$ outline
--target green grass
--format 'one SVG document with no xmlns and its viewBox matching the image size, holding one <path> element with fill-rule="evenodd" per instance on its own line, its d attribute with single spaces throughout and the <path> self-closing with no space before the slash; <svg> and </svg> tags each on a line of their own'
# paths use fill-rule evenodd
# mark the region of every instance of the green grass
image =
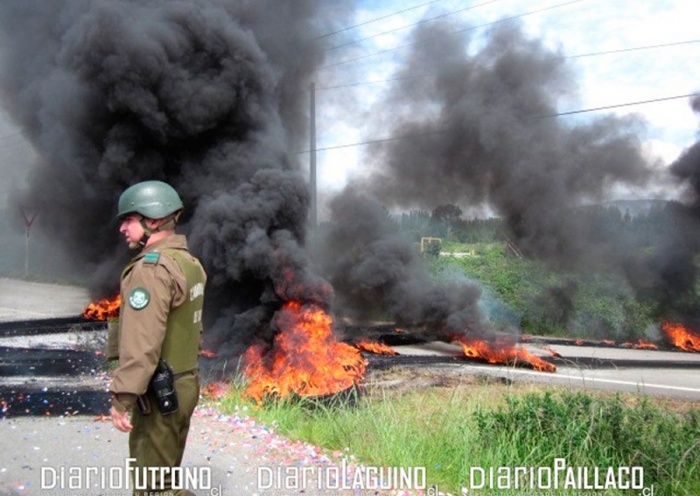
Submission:
<svg viewBox="0 0 700 496">
<path fill-rule="evenodd" d="M 508 250 L 504 244 L 496 243 L 449 245 L 447 251 L 473 254 L 462 258 L 444 257 L 429 259 L 431 269 L 437 278 L 458 274 L 468 277 L 485 289 L 493 299 L 519 317 L 515 325 L 528 334 L 591 338 L 605 338 L 623 341 L 650 338 L 644 333 L 659 322 L 660 316 L 655 314 L 656 307 L 654 302 L 634 293 L 627 283 L 618 276 L 604 271 L 593 271 L 583 274 L 557 270 L 540 261 L 515 257 Z"/>
<path fill-rule="evenodd" d="M 371 387 L 355 401 L 338 401 L 333 404 L 297 398 L 256 405 L 244 397 L 242 388 L 238 387 L 222 402 L 221 409 L 229 412 L 242 407 L 260 422 L 271 426 L 290 439 L 300 439 L 328 449 L 352 453 L 363 464 L 373 466 L 425 467 L 429 483 L 455 494 L 468 484 L 473 467 L 488 468 L 532 466 L 554 467 L 555 459 L 565 458 L 567 467 L 597 467 L 640 466 L 644 468 L 645 486 L 655 485 L 655 494 L 696 495 L 700 486 L 700 411 L 694 406 L 659 403 L 645 397 L 596 394 L 520 385 L 517 389 L 498 384 L 476 384 L 435 388 L 398 393 Z M 605 495 L 632 494 L 628 491 L 605 490 Z M 497 491 L 487 494 L 509 494 Z"/>
</svg>

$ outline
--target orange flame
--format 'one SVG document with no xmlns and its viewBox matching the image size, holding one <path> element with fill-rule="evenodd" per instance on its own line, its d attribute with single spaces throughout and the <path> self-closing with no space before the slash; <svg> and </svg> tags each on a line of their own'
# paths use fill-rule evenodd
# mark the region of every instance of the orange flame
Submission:
<svg viewBox="0 0 700 496">
<path fill-rule="evenodd" d="M 215 382 L 207 384 L 203 387 L 201 392 L 202 396 L 209 399 L 216 400 L 221 398 L 227 394 L 231 388 L 230 384 L 223 382 Z"/>
<path fill-rule="evenodd" d="M 626 342 L 622 344 L 622 346 L 635 349 L 658 349 L 657 345 L 651 342 L 641 339 L 636 342 Z"/>
<path fill-rule="evenodd" d="M 200 356 L 211 359 L 211 358 L 215 358 L 218 356 L 216 352 L 208 349 L 201 349 L 199 353 Z"/>
<path fill-rule="evenodd" d="M 673 345 L 685 351 L 700 352 L 700 335 L 680 324 L 675 324 L 668 322 L 661 324 L 661 328 L 667 336 L 671 343 Z"/>
<path fill-rule="evenodd" d="M 114 299 L 108 299 L 106 298 L 93 301 L 87 305 L 82 314 L 85 319 L 102 321 L 118 317 L 121 304 L 121 298 L 118 294 Z"/>
<path fill-rule="evenodd" d="M 355 347 L 362 351 L 365 351 L 376 354 L 380 354 L 393 356 L 400 355 L 397 351 L 390 347 L 382 343 L 364 340 L 354 343 Z"/>
<path fill-rule="evenodd" d="M 502 339 L 491 342 L 480 340 L 470 340 L 462 335 L 454 338 L 461 346 L 465 356 L 472 358 L 477 358 L 492 364 L 506 364 L 525 363 L 529 365 L 534 369 L 539 371 L 554 372 L 557 370 L 555 365 L 543 359 L 532 354 L 522 347 L 517 347 L 509 340 Z"/>
<path fill-rule="evenodd" d="M 353 346 L 337 342 L 332 332 L 332 318 L 316 305 L 303 305 L 299 302 L 293 301 L 286 303 L 282 309 L 276 314 L 274 322 L 281 331 L 277 333 L 271 346 L 253 344 L 244 355 L 245 373 L 250 382 L 245 393 L 259 403 L 266 397 L 282 398 L 294 394 L 304 397 L 329 395 L 345 390 L 359 383 L 363 376 L 366 368 L 366 363 L 360 352 Z"/>
</svg>

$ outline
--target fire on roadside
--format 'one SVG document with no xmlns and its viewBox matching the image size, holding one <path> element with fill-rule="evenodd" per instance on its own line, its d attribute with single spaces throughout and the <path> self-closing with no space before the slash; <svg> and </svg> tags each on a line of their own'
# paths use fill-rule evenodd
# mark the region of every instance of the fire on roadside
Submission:
<svg viewBox="0 0 700 496">
<path fill-rule="evenodd" d="M 85 319 L 102 321 L 118 317 L 121 304 L 121 298 L 119 294 L 115 298 L 111 299 L 105 298 L 96 300 L 88 304 L 85 308 L 82 315 Z"/>
<path fill-rule="evenodd" d="M 676 347 L 683 350 L 693 352 L 700 352 L 700 334 L 683 325 L 669 322 L 665 322 L 661 324 L 661 329 L 666 335 L 671 344 Z"/>
<path fill-rule="evenodd" d="M 249 347 L 244 356 L 245 374 L 249 382 L 246 394 L 260 404 L 265 398 L 284 398 L 293 394 L 302 397 L 325 396 L 343 391 L 359 384 L 365 374 L 366 362 L 357 348 L 337 341 L 332 333 L 332 318 L 319 307 L 312 304 L 303 305 L 297 301 L 291 301 L 286 303 L 273 319 L 273 325 L 279 330 L 275 336 L 271 345 L 260 343 L 255 343 Z"/>
<path fill-rule="evenodd" d="M 355 342 L 354 346 L 360 350 L 375 354 L 395 356 L 400 354 L 395 350 L 389 346 L 379 342 L 364 340 L 360 340 L 362 341 Z"/>
<path fill-rule="evenodd" d="M 451 340 L 458 343 L 462 348 L 465 357 L 480 359 L 492 364 L 505 364 L 510 365 L 521 364 L 525 364 L 538 371 L 553 372 L 557 371 L 555 365 L 527 351 L 524 347 L 518 346 L 509 339 L 497 339 L 490 341 L 470 339 L 464 336 L 456 336 Z"/>
<path fill-rule="evenodd" d="M 624 347 L 636 349 L 651 349 L 655 350 L 659 348 L 657 345 L 651 342 L 641 339 L 636 342 L 626 342 L 621 345 Z"/>
<path fill-rule="evenodd" d="M 216 400 L 221 398 L 227 394 L 231 388 L 230 384 L 223 382 L 212 382 L 202 387 L 201 395 L 207 399 Z"/>
<path fill-rule="evenodd" d="M 643 339 L 639 339 L 635 342 L 627 341 L 629 342 L 619 342 L 608 339 L 603 339 L 599 341 L 585 341 L 579 338 L 572 342 L 577 346 L 602 346 L 600 345 L 611 347 L 623 347 L 633 349 L 637 349 L 656 350 L 659 348 L 657 344 Z"/>
</svg>

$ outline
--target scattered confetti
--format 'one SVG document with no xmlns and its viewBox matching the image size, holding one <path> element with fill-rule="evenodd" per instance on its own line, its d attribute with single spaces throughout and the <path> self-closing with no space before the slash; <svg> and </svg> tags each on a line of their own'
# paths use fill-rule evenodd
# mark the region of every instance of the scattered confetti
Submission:
<svg viewBox="0 0 700 496">
<path fill-rule="evenodd" d="M 216 457 L 225 457 L 232 463 L 228 477 L 243 465 L 250 465 L 250 472 L 255 471 L 258 466 L 274 467 L 315 467 L 319 469 L 336 468 L 341 482 L 348 484 L 354 480 L 356 472 L 365 473 L 366 467 L 359 463 L 355 456 L 351 454 L 348 447 L 341 450 L 327 450 L 303 441 L 293 441 L 277 433 L 273 427 L 259 423 L 253 418 L 241 413 L 243 408 L 230 415 L 223 414 L 213 406 L 201 405 L 195 410 L 194 416 L 203 421 L 197 423 L 204 426 L 189 434 L 195 436 L 208 447 L 210 464 Z M 438 492 L 421 490 L 412 491 L 395 489 L 386 491 L 370 490 L 345 490 L 344 494 L 333 490 L 333 494 L 385 496 L 423 496 L 427 494 L 442 495 Z M 222 426 L 224 434 L 227 428 L 236 435 L 231 437 L 240 441 L 234 443 L 222 436 Z M 254 456 L 240 453 L 240 447 L 251 449 Z M 293 492 L 285 492 L 285 494 L 305 494 L 306 490 L 301 488 Z M 244 488 L 252 494 L 255 488 Z"/>
</svg>

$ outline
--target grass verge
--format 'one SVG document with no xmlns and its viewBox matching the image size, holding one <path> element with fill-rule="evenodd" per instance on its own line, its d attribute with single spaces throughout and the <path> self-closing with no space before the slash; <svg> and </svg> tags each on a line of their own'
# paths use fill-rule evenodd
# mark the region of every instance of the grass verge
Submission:
<svg viewBox="0 0 700 496">
<path fill-rule="evenodd" d="M 578 491 L 564 491 L 567 476 L 582 480 L 581 468 L 587 471 L 588 484 L 607 484 L 607 489 L 586 494 L 624 495 L 641 494 L 640 490 L 616 489 L 606 479 L 608 467 L 614 467 L 616 481 L 631 480 L 631 476 L 619 475 L 618 467 L 642 467 L 645 487 L 654 486 L 654 494 L 695 495 L 700 487 L 700 412 L 696 404 L 655 400 L 642 396 L 581 392 L 538 386 L 510 386 L 472 378 L 466 382 L 447 386 L 398 391 L 370 385 L 358 397 L 326 401 L 296 398 L 256 405 L 244 396 L 243 387 L 236 387 L 220 406 L 225 411 L 243 408 L 253 417 L 291 439 L 299 439 L 328 449 L 350 452 L 364 465 L 391 467 L 425 467 L 429 483 L 453 494 L 460 494 L 463 487 L 469 488 L 469 494 L 523 494 L 510 492 L 497 483 L 480 478 L 492 467 L 502 475 L 508 470 L 513 485 L 516 467 L 552 467 L 565 462 L 567 471 L 559 471 L 559 491 L 547 494 L 582 494 Z M 537 477 L 536 473 L 530 472 L 520 478 L 519 484 L 529 487 L 528 476 Z"/>
</svg>

